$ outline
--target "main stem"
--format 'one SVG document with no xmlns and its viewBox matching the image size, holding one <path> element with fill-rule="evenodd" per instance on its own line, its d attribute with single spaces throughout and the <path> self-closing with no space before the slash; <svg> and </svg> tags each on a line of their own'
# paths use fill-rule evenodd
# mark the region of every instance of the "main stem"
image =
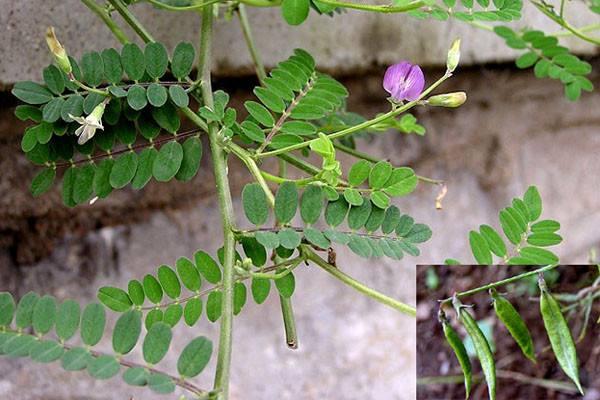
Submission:
<svg viewBox="0 0 600 400">
<path fill-rule="evenodd" d="M 214 382 L 214 390 L 217 394 L 217 399 L 224 400 L 228 398 L 229 377 L 230 373 L 232 341 L 234 268 L 235 237 L 233 231 L 234 218 L 232 201 L 227 173 L 226 156 L 219 142 L 217 125 L 213 122 L 207 126 L 219 207 L 221 216 L 224 238 L 224 246 L 222 314 L 221 319 L 219 343 L 216 370 Z M 211 83 L 211 46 L 213 18 L 212 6 L 202 11 L 202 24 L 200 42 L 199 70 L 202 77 L 202 95 L 205 106 L 213 108 L 213 99 Z"/>
</svg>

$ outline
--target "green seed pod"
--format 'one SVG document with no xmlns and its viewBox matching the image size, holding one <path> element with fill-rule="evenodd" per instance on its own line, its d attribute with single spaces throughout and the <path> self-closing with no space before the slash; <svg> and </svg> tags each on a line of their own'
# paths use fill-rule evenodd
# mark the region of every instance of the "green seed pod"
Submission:
<svg viewBox="0 0 600 400">
<path fill-rule="evenodd" d="M 505 298 L 492 289 L 491 294 L 493 299 L 493 303 L 496 314 L 508 330 L 518 345 L 525 356 L 535 363 L 536 361 L 533 343 L 531 335 L 525 323 L 513 305 Z"/>
<path fill-rule="evenodd" d="M 443 330 L 448 343 L 453 350 L 463 372 L 464 377 L 465 393 L 466 393 L 465 398 L 468 398 L 470 393 L 472 378 L 472 373 L 470 360 L 462 341 L 456 332 L 447 321 L 443 321 Z"/>
<path fill-rule="evenodd" d="M 472 316 L 465 308 L 456 297 L 453 300 L 453 304 L 461 322 L 472 340 L 474 348 L 481 365 L 488 388 L 489 400 L 495 400 L 496 396 L 496 374 L 495 363 L 491 349 L 487 340 Z"/>
<path fill-rule="evenodd" d="M 538 282 L 541 291 L 540 302 L 540 311 L 543 317 L 544 325 L 548 335 L 552 349 L 561 367 L 566 374 L 575 384 L 582 395 L 584 393 L 579 380 L 579 375 L 578 362 L 576 348 L 567 323 L 561 311 L 560 305 L 549 292 L 542 277 Z"/>
</svg>

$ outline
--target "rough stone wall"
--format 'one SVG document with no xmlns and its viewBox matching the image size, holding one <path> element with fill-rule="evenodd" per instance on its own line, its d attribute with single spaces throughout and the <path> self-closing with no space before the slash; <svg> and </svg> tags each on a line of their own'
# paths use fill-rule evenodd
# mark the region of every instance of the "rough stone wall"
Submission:
<svg viewBox="0 0 600 400">
<path fill-rule="evenodd" d="M 600 173 L 600 93 L 585 94 L 577 104 L 565 101 L 560 83 L 536 80 L 529 72 L 517 72 L 509 65 L 462 68 L 443 90 L 466 90 L 470 100 L 458 110 L 418 109 L 417 116 L 428 132 L 424 138 L 391 133 L 360 144 L 364 148 L 397 164 L 413 166 L 419 174 L 447 180 L 449 191 L 442 211 L 434 210 L 435 187 L 422 184 L 414 195 L 396 202 L 401 209 L 433 227 L 434 235 L 418 258 L 365 262 L 340 249 L 339 264 L 346 272 L 389 295 L 406 302 L 414 302 L 414 264 L 442 262 L 448 256 L 470 262 L 466 233 L 483 222 L 497 226 L 497 212 L 514 196 L 521 195 L 529 184 L 537 184 L 544 199 L 544 215 L 561 221 L 564 241 L 557 251 L 565 263 L 586 262 L 589 248 L 600 245 Z M 62 207 L 57 190 L 33 200 L 26 189 L 35 170 L 20 153 L 19 142 L 23 126 L 12 117 L 13 101 L 6 92 L 0 97 L 0 288 L 20 295 L 30 290 L 92 302 L 98 287 L 105 284 L 125 286 L 129 279 L 141 277 L 162 263 L 172 264 L 179 255 L 191 256 L 198 247 L 214 252 L 219 245 L 220 232 L 208 156 L 198 177 L 190 184 L 151 184 L 143 192 L 119 191 L 94 205 L 70 210 Z M 292 352 L 285 347 L 277 298 L 272 295 L 262 307 L 249 303 L 235 322 L 232 398 L 237 399 L 411 399 L 415 397 L 415 322 L 359 295 L 316 268 L 301 268 L 297 275 L 297 295 L 294 300 L 301 349 Z M 288 40 L 316 52 L 320 63 L 345 79 L 351 93 L 349 108 L 372 116 L 386 107 L 379 66 L 401 56 L 431 65 L 439 64 L 448 39 L 462 33 L 474 38 L 473 31 L 463 25 L 428 22 L 420 26 L 421 36 L 413 38 L 417 22 L 404 18 L 384 18 L 351 12 L 329 25 L 314 17 L 298 31 L 285 27 L 273 10 L 261 10 L 250 15 L 268 65 L 286 56 L 281 40 Z M 75 1 L 53 2 L 41 12 L 31 12 L 41 3 L 0 0 L 0 24 L 7 34 L 0 36 L 0 82 L 9 85 L 16 80 L 36 78 L 49 60 L 43 48 L 42 33 L 47 24 L 59 26 L 77 55 L 101 45 L 115 45 L 104 28 Z M 0 397 L 12 400 L 68 400 L 128 398 L 164 398 L 128 387 L 117 378 L 107 383 L 90 380 L 85 373 L 74 374 L 23 360 L 1 360 L 0 365 Z M 244 74 L 251 70 L 236 27 L 230 32 L 220 25 L 216 69 L 221 76 L 241 75 L 217 81 L 217 86 L 234 89 L 237 102 L 247 98 L 254 81 Z M 156 13 L 146 7 L 142 14 L 171 46 L 182 38 L 193 40 L 196 18 Z M 511 55 L 495 37 L 479 32 L 472 44 L 465 40 L 464 60 L 469 64 L 510 59 Z M 217 326 L 204 321 L 193 330 L 181 328 L 175 354 L 192 335 L 204 334 L 217 339 Z M 230 169 L 236 198 L 248 175 L 235 163 Z M 200 386 L 211 386 L 210 372 L 199 379 Z M 426 70 L 429 82 L 440 72 L 433 68 Z M 167 35 L 175 24 L 183 28 L 175 35 Z M 177 358 L 169 355 L 167 366 L 174 367 Z M 591 78 L 597 88 L 600 84 L 598 73 Z M 579 47 L 582 52 L 595 53 L 590 47 Z"/>
</svg>

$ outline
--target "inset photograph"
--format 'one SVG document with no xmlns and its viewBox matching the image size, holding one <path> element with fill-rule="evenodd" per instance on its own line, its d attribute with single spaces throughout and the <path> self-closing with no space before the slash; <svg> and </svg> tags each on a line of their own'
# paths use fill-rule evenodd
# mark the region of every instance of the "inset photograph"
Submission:
<svg viewBox="0 0 600 400">
<path fill-rule="evenodd" d="M 417 270 L 417 399 L 475 399 L 600 399 L 600 265 L 570 265 L 535 267 L 516 266 L 418 265 Z"/>
</svg>

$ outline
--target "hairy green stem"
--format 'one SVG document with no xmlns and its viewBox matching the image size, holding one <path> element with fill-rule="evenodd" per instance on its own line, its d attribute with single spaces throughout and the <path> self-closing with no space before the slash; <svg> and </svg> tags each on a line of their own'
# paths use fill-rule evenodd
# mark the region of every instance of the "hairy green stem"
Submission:
<svg viewBox="0 0 600 400">
<path fill-rule="evenodd" d="M 221 2 L 223 0 L 211 0 L 204 2 L 198 2 L 195 4 L 188 6 L 173 6 L 157 0 L 144 0 L 158 8 L 164 9 L 170 11 L 174 11 L 178 12 L 183 11 L 187 11 L 202 10 L 204 7 Z"/>
<path fill-rule="evenodd" d="M 120 43 L 123 44 L 130 42 L 129 38 L 127 36 L 124 31 L 120 28 L 107 12 L 105 8 L 101 7 L 95 0 L 81 0 L 83 4 L 87 6 L 90 10 L 100 17 L 105 24 L 111 31 Z"/>
<path fill-rule="evenodd" d="M 597 38 L 586 35 L 579 29 L 569 24 L 562 16 L 556 15 L 553 11 L 549 10 L 546 4 L 535 1 L 531 1 L 538 9 L 541 12 L 556 23 L 570 32 L 575 36 L 583 40 L 596 45 L 600 45 L 600 38 Z"/>
<path fill-rule="evenodd" d="M 269 187 L 266 181 L 256 163 L 252 158 L 250 154 L 244 149 L 238 145 L 231 141 L 226 144 L 226 148 L 239 158 L 246 166 L 255 179 L 260 185 L 264 192 L 271 207 L 274 207 L 274 203 L 275 201 L 274 196 Z"/>
<path fill-rule="evenodd" d="M 334 133 L 328 134 L 327 137 L 331 140 L 340 138 L 362 130 L 376 124 L 398 115 L 421 103 L 424 98 L 442 83 L 452 75 L 450 73 L 446 73 L 423 92 L 418 99 L 407 103 L 388 112 L 372 119 Z M 301 149 L 309 146 L 313 143 L 320 139 L 316 138 L 304 142 L 274 150 L 254 155 L 255 158 L 264 158 L 278 155 Z"/>
<path fill-rule="evenodd" d="M 348 2 L 333 0 L 319 0 L 319 2 L 325 4 L 342 8 L 347 8 L 365 11 L 368 11 L 380 13 L 401 13 L 406 12 L 420 8 L 426 5 L 424 1 L 415 1 L 402 6 L 382 5 L 372 5 Z"/>
<path fill-rule="evenodd" d="M 224 246 L 222 311 L 219 342 L 214 387 L 218 399 L 228 399 L 232 346 L 233 308 L 233 288 L 235 280 L 234 273 L 235 250 L 234 219 L 233 208 L 227 173 L 226 156 L 219 141 L 217 125 L 211 122 L 208 126 L 208 132 L 219 207 L 221 216 L 224 239 Z M 200 55 L 198 68 L 201 73 L 203 83 L 201 87 L 204 104 L 208 107 L 214 107 L 211 83 L 210 62 L 211 58 L 212 32 L 214 15 L 211 9 L 202 10 L 202 23 L 200 37 Z"/>
<path fill-rule="evenodd" d="M 254 41 L 247 14 L 246 9 L 244 4 L 239 4 L 237 10 L 238 17 L 240 22 L 241 29 L 245 39 L 247 46 L 255 67 L 256 74 L 261 84 L 263 84 L 266 77 L 266 73 L 264 65 L 261 58 Z"/>
<path fill-rule="evenodd" d="M 347 285 L 353 288 L 363 294 L 404 314 L 414 317 L 416 316 L 416 309 L 409 305 L 401 302 L 383 294 L 355 280 L 324 260 L 306 245 L 302 245 L 302 250 L 306 256 L 307 260 L 313 261 L 317 265 Z"/>
<path fill-rule="evenodd" d="M 443 304 L 451 302 L 454 297 L 462 297 L 471 295 L 479 292 L 488 290 L 496 287 L 501 286 L 523 279 L 530 276 L 557 268 L 560 265 L 553 264 L 524 273 L 502 280 L 485 285 L 480 287 L 457 293 L 452 297 L 447 298 L 439 301 Z"/>
<path fill-rule="evenodd" d="M 146 43 L 155 41 L 152 36 L 145 28 L 129 10 L 122 0 L 107 0 L 115 9 L 127 23 L 140 37 Z"/>
</svg>

